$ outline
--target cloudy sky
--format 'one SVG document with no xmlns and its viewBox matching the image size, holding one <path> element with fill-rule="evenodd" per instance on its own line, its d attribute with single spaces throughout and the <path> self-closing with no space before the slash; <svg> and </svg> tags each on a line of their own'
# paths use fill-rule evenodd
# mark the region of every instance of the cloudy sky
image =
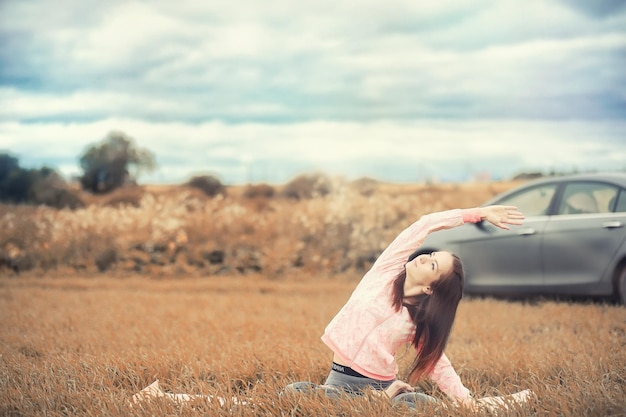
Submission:
<svg viewBox="0 0 626 417">
<path fill-rule="evenodd" d="M 499 179 L 530 170 L 626 170 L 626 0 L 492 0 L 385 1 L 269 0 L 163 0 L 94 2 L 82 0 L 0 0 L 0 150 L 16 155 L 24 167 L 52 166 L 68 177 L 79 172 L 78 157 L 87 147 L 102 140 L 110 131 L 123 131 L 155 154 L 160 169 L 141 181 L 178 183 L 203 172 L 219 175 L 226 183 L 283 182 L 302 172 L 322 171 L 351 178 L 369 176 L 389 181 L 462 180 L 483 173 Z"/>
</svg>

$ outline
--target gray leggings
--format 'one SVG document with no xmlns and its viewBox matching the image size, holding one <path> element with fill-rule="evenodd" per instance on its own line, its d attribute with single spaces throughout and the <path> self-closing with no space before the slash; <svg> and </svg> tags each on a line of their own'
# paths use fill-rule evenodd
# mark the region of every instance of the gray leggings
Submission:
<svg viewBox="0 0 626 417">
<path fill-rule="evenodd" d="M 285 387 L 285 392 L 312 393 L 320 392 L 331 398 L 339 398 L 343 393 L 352 396 L 358 396 L 363 395 L 363 390 L 370 388 L 377 390 L 383 390 L 389 387 L 395 380 L 386 381 L 373 379 L 365 377 L 358 377 L 347 375 L 331 370 L 324 384 L 322 385 L 317 385 L 311 382 L 297 382 L 290 384 Z M 409 407 L 415 409 L 419 408 L 418 404 L 426 402 L 437 402 L 435 398 L 419 392 L 410 392 L 400 394 L 392 399 L 392 404 L 404 404 Z"/>
</svg>

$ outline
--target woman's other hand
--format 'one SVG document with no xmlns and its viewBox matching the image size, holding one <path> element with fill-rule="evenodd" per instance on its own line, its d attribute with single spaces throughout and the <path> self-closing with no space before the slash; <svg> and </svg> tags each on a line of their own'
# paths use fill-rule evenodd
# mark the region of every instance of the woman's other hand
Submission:
<svg viewBox="0 0 626 417">
<path fill-rule="evenodd" d="M 481 207 L 480 210 L 481 219 L 485 220 L 502 229 L 509 230 L 508 225 L 521 225 L 525 217 L 515 206 L 491 205 L 493 206 Z"/>
<path fill-rule="evenodd" d="M 385 394 L 391 399 L 398 395 L 402 393 L 409 392 L 414 392 L 416 389 L 409 384 L 405 382 L 400 380 L 395 380 L 389 387 L 384 390 Z"/>
</svg>

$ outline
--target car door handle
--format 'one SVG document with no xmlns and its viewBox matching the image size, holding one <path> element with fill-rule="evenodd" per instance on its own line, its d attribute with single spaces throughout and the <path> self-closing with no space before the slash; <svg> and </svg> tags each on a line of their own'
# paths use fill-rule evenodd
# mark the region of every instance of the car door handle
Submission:
<svg viewBox="0 0 626 417">
<path fill-rule="evenodd" d="M 524 228 L 518 231 L 518 235 L 522 236 L 531 235 L 535 234 L 536 233 L 535 229 L 531 228 Z"/>
<path fill-rule="evenodd" d="M 623 224 L 619 221 L 608 221 L 603 223 L 603 228 L 611 229 L 624 227 L 623 226 Z"/>
</svg>

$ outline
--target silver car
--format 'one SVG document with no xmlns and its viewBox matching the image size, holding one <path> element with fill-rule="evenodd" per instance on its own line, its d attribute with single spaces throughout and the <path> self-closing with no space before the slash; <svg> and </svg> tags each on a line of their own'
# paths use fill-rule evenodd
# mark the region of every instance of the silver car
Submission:
<svg viewBox="0 0 626 417">
<path fill-rule="evenodd" d="M 470 294 L 531 295 L 553 295 L 610 297 L 626 305 L 626 173 L 611 173 L 553 177 L 532 181 L 487 201 L 482 205 L 499 204 L 517 206 L 526 216 L 523 226 L 512 226 L 510 231 L 502 230 L 486 222 L 465 225 L 431 234 L 411 258 L 421 253 L 442 250 L 454 252 L 462 258 L 466 273 L 465 291 Z"/>
</svg>

